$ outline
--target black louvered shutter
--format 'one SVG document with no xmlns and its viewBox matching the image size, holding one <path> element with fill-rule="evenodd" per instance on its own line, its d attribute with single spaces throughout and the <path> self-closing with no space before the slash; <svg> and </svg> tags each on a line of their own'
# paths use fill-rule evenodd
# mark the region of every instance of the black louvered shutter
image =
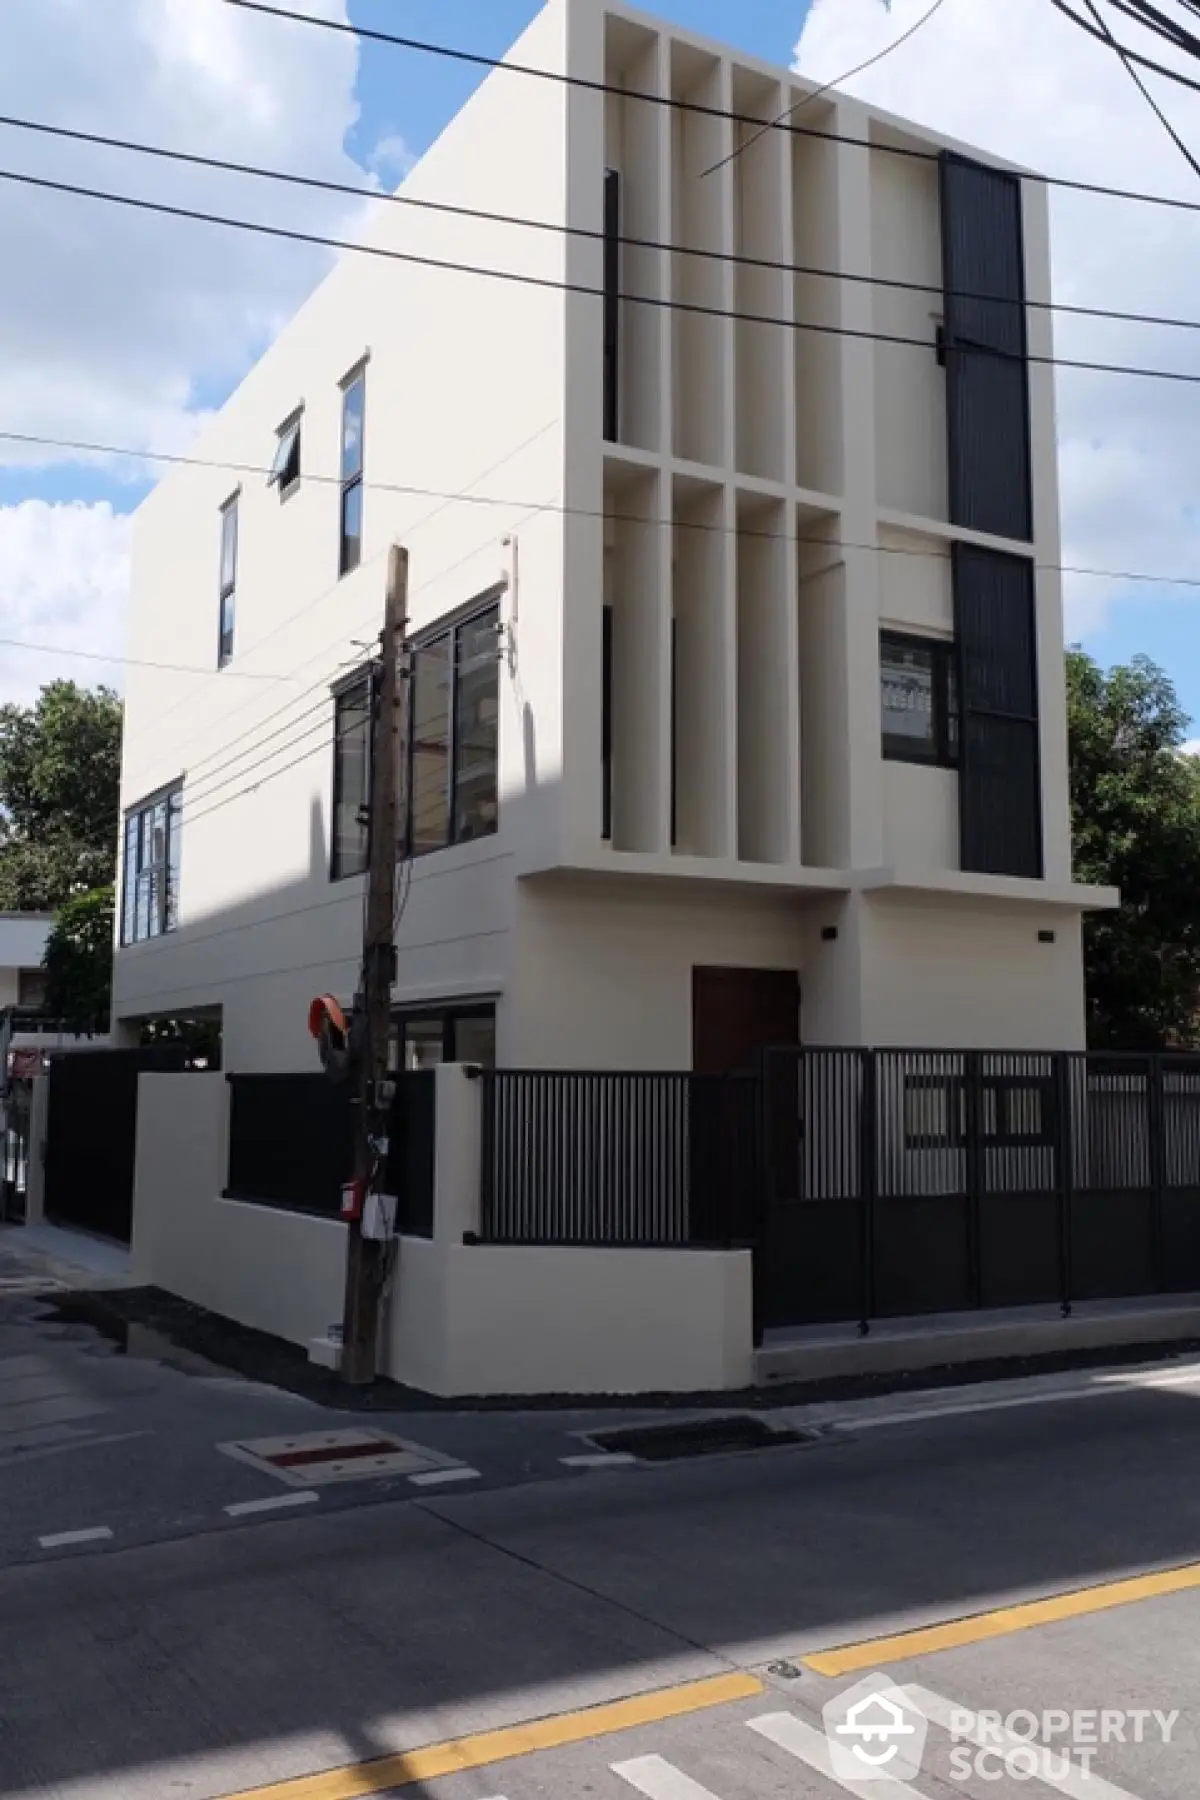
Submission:
<svg viewBox="0 0 1200 1800">
<path fill-rule="evenodd" d="M 952 546 L 956 639 L 959 663 L 961 865 L 966 871 L 1041 878 L 1043 866 L 1034 566 L 1029 560 L 959 543 Z"/>
<path fill-rule="evenodd" d="M 1032 537 L 1028 387 L 1021 179 L 945 152 L 940 159 L 945 324 L 943 338 L 947 390 L 950 514 L 952 523 L 1025 541 Z"/>
<path fill-rule="evenodd" d="M 609 442 L 617 442 L 619 429 L 619 340 L 620 274 L 620 173 L 612 168 L 605 170 L 603 197 L 603 438 Z"/>
</svg>

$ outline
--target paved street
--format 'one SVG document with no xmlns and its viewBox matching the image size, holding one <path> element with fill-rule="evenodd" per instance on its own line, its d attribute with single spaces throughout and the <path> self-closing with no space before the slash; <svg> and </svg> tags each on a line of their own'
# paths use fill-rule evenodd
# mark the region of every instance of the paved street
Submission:
<svg viewBox="0 0 1200 1800">
<path fill-rule="evenodd" d="M 0 1300 L 0 1792 L 65 1800 L 210 1800 L 264 1788 L 270 1800 L 339 1800 L 391 1791 L 462 1800 L 584 1794 L 657 1800 L 769 1800 L 843 1793 L 821 1726 L 823 1706 L 869 1676 L 899 1684 L 929 1724 L 920 1772 L 878 1791 L 927 1797 L 1062 1792 L 1081 1800 L 1191 1800 L 1200 1724 L 1200 1366 L 1178 1360 L 1137 1370 L 1053 1376 L 780 1413 L 774 1422 L 827 1427 L 799 1446 L 660 1464 L 570 1465 L 595 1414 L 372 1415 L 366 1424 L 421 1447 L 432 1484 L 409 1473 L 347 1481 L 269 1472 L 227 1453 L 228 1443 L 363 1429 L 363 1415 L 337 1414 L 210 1370 L 119 1354 L 87 1327 L 50 1319 L 44 1295 L 10 1286 Z"/>
</svg>

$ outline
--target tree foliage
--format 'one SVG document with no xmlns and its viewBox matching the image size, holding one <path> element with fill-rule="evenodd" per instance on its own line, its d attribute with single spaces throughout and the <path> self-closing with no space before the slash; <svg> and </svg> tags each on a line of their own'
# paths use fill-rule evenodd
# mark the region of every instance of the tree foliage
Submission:
<svg viewBox="0 0 1200 1800">
<path fill-rule="evenodd" d="M 74 896 L 110 883 L 117 848 L 122 707 L 118 697 L 109 689 L 84 690 L 71 681 L 56 681 L 44 687 L 34 707 L 0 706 L 0 910 L 54 910 Z"/>
<path fill-rule="evenodd" d="M 44 961 L 47 977 L 46 1010 L 73 1031 L 106 1030 L 110 1014 L 114 917 L 114 891 L 111 885 L 72 897 L 60 907 L 47 943 Z"/>
<path fill-rule="evenodd" d="M 1082 881 L 1120 887 L 1122 902 L 1118 912 L 1089 915 L 1084 933 L 1089 1041 L 1099 1047 L 1142 1049 L 1200 1046 L 1200 760 L 1180 753 L 1189 721 L 1166 674 L 1144 656 L 1105 672 L 1084 652 L 1072 648 L 1067 657 L 1072 816 L 1076 875 Z"/>
</svg>

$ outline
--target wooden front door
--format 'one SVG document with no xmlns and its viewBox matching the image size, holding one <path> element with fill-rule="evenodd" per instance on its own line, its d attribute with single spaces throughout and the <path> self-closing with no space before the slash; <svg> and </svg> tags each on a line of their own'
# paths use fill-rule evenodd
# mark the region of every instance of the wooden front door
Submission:
<svg viewBox="0 0 1200 1800">
<path fill-rule="evenodd" d="M 693 1070 L 699 1074 L 720 1075 L 752 1067 L 761 1049 L 774 1046 L 789 1046 L 799 1044 L 799 983 L 796 971 L 768 969 L 697 967 L 693 968 Z"/>
</svg>

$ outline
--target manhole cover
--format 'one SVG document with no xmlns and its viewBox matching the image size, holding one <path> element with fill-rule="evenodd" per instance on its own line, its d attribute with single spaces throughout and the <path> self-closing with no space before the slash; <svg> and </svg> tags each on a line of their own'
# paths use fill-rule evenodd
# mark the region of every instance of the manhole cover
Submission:
<svg viewBox="0 0 1200 1800">
<path fill-rule="evenodd" d="M 223 1444 L 218 1447 L 225 1453 L 291 1485 L 307 1487 L 334 1482 L 408 1475 L 462 1466 L 457 1460 L 383 1432 L 351 1429 L 340 1431 L 318 1432 Z"/>
<path fill-rule="evenodd" d="M 590 1441 L 603 1450 L 622 1453 L 649 1461 L 663 1461 L 705 1455 L 799 1445 L 824 1441 L 824 1435 L 817 1430 L 777 1428 L 755 1415 L 730 1415 L 721 1417 L 620 1429 L 590 1435 Z"/>
</svg>

